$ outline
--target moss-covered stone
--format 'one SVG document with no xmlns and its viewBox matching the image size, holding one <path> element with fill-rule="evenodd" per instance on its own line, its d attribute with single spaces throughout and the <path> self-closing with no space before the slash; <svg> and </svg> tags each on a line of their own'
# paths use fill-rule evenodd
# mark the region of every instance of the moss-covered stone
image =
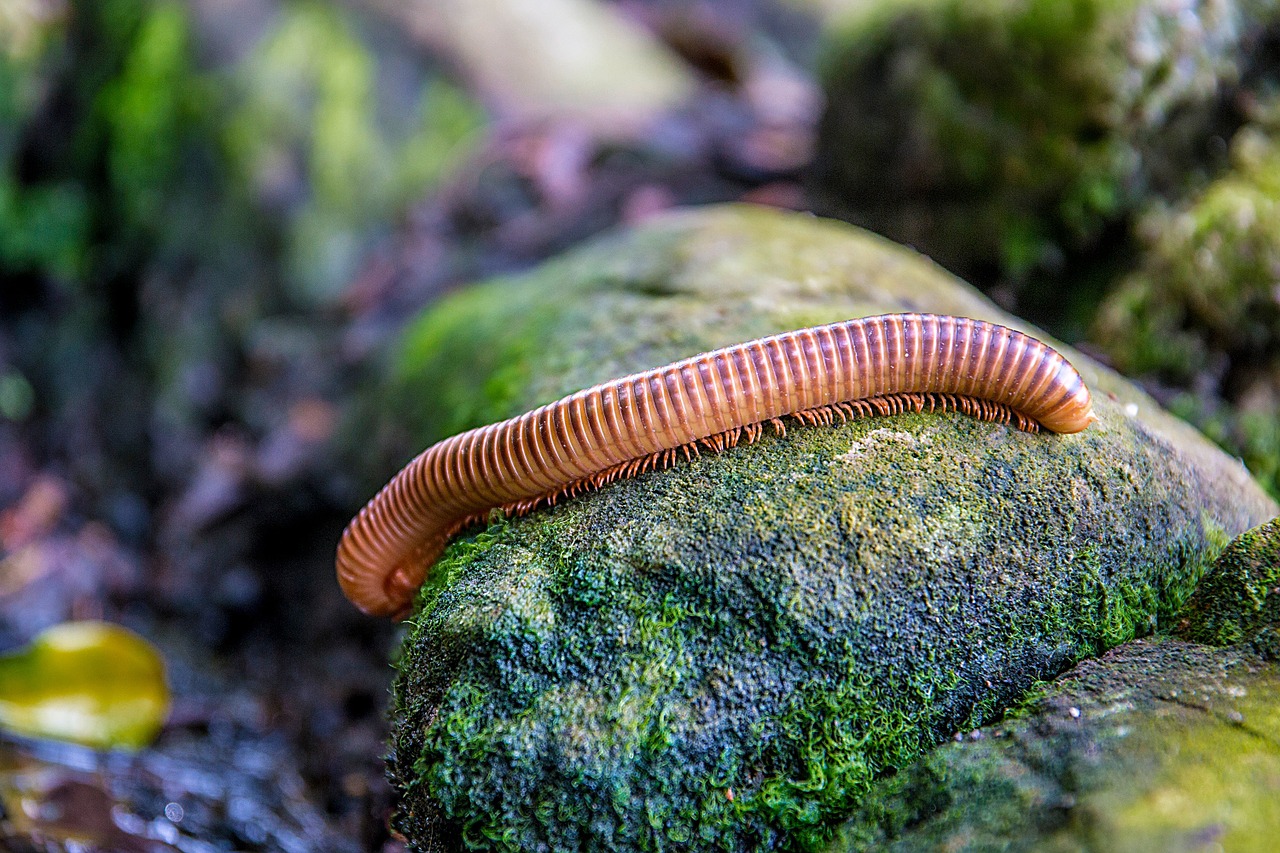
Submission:
<svg viewBox="0 0 1280 853">
<path fill-rule="evenodd" d="M 829 847 L 830 852 L 946 850 L 961 853 L 1001 850 L 1093 851 L 1270 850 L 1280 827 L 1280 671 L 1242 648 L 1212 649 L 1165 639 L 1130 643 L 1098 660 L 1085 663 L 1009 722 L 962 735 L 895 776 L 877 784 Z"/>
<path fill-rule="evenodd" d="M 1273 495 L 1280 495 L 1280 306 L 1275 286 L 1280 265 L 1280 148 L 1260 125 L 1237 133 L 1232 143 L 1232 169 L 1177 208 L 1157 208 L 1146 216 L 1141 230 L 1143 246 L 1139 267 L 1110 294 L 1100 311 L 1092 336 L 1122 370 L 1168 389 L 1171 407 L 1240 457 Z"/>
<path fill-rule="evenodd" d="M 1250 641 L 1260 654 L 1274 660 L 1280 660 L 1280 517 L 1237 536 L 1218 558 L 1187 604 L 1178 627 L 1178 633 L 1188 639 L 1218 646 Z"/>
<path fill-rule="evenodd" d="M 1066 254 L 1092 245 L 1106 228 L 1139 207 L 1152 193 L 1182 188 L 1224 115 L 1223 102 L 1251 63 L 1258 38 L 1277 13 L 1271 0 L 1176 5 L 1142 0 L 1073 0 L 1048 4 L 1013 0 L 881 0 L 833 4 L 849 10 L 842 15 L 832 13 L 823 79 L 830 104 L 821 130 L 815 182 L 842 216 L 913 245 L 955 270 L 989 271 L 993 266 L 1016 279 L 1034 269 L 1054 268 Z"/>
<path fill-rule="evenodd" d="M 998 717 L 1034 683 L 1170 619 L 1228 538 L 1276 513 L 1276 507 L 1233 461 L 1110 372 L 1066 349 L 1095 391 L 1100 422 L 1078 436 L 1033 435 L 956 415 L 912 415 L 803 429 L 631 480 L 529 517 L 496 523 L 453 544 L 424 590 L 399 664 L 392 774 L 405 795 L 400 825 L 415 842 L 540 849 L 788 848 L 818 845 L 882 774 L 907 764 L 939 739 Z M 888 310 L 935 310 L 1018 324 L 921 257 L 846 226 L 763 210 L 724 208 L 685 213 L 601 242 L 520 278 L 497 281 L 457 294 L 430 311 L 408 335 L 401 378 L 406 418 L 425 440 L 528 408 L 591 383 L 769 332 Z"/>
</svg>

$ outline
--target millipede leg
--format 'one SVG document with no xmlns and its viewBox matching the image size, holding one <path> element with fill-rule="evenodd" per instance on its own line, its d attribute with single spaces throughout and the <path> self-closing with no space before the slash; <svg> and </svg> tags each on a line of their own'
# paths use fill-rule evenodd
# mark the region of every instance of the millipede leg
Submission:
<svg viewBox="0 0 1280 853">
<path fill-rule="evenodd" d="M 932 392 L 889 395 L 842 402 L 793 413 L 792 417 L 806 425 L 834 425 L 837 418 L 843 423 L 853 418 L 906 413 L 955 411 L 978 419 L 1016 427 L 1021 430 L 1034 433 L 1040 431 L 1041 425 L 1021 413 L 999 403 L 959 395 Z M 554 506 L 561 498 L 570 498 L 593 491 L 620 479 L 632 478 L 640 474 L 670 468 L 682 458 L 687 462 L 701 456 L 700 447 L 719 453 L 744 441 L 749 444 L 756 442 L 762 435 L 766 423 L 772 426 L 777 436 L 786 437 L 785 423 L 779 418 L 772 418 L 767 421 L 749 424 L 622 463 L 572 483 L 545 495 L 500 506 L 497 510 L 508 516 L 523 516 L 543 506 Z M 488 520 L 489 513 L 467 516 L 457 525 L 458 530 Z"/>
</svg>

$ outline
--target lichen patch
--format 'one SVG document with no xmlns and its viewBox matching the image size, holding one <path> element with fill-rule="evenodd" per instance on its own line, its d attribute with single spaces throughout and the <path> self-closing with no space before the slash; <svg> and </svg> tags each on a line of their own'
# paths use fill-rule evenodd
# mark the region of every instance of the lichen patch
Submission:
<svg viewBox="0 0 1280 853">
<path fill-rule="evenodd" d="M 932 439 L 926 434 L 918 435 L 907 431 L 884 428 L 878 428 L 871 431 L 864 437 L 851 443 L 848 451 L 836 457 L 837 461 L 852 464 L 859 464 L 865 456 L 893 448 L 904 448 L 916 453 L 932 444 Z"/>
</svg>

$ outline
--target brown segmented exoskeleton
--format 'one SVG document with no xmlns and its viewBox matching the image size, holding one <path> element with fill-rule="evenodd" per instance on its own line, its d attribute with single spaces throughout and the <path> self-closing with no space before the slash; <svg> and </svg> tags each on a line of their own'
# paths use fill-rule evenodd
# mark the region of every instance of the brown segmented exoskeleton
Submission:
<svg viewBox="0 0 1280 853">
<path fill-rule="evenodd" d="M 759 436 L 766 422 L 783 434 L 783 415 L 814 424 L 873 414 L 950 410 L 1034 432 L 1041 426 L 1056 433 L 1080 432 L 1094 420 L 1089 392 L 1077 371 L 1055 350 L 1025 334 L 985 321 L 941 315 L 895 313 L 784 333 L 725 348 L 591 387 L 509 420 L 461 433 L 435 444 L 411 461 L 367 504 L 344 531 L 337 553 L 338 579 L 347 597 L 368 614 L 404 614 L 427 572 L 456 532 L 495 509 L 516 513 L 696 454 L 700 446 L 716 451 Z"/>
</svg>

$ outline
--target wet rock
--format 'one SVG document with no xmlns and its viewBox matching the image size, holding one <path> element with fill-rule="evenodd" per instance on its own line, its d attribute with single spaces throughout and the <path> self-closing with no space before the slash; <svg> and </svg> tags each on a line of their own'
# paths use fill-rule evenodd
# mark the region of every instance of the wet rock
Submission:
<svg viewBox="0 0 1280 853">
<path fill-rule="evenodd" d="M 877 783 L 829 847 L 828 851 L 1003 850 L 1271 850 L 1280 824 L 1280 672 L 1243 647 L 1216 649 L 1164 639 L 1134 641 L 1095 661 L 1085 662 L 1017 717 L 1000 725 L 963 735 L 892 777 Z"/>
<path fill-rule="evenodd" d="M 830 104 L 821 132 L 814 182 L 844 217 L 919 248 L 952 270 L 988 271 L 994 267 L 1017 280 L 1033 270 L 1057 268 L 1065 255 L 1094 245 L 1107 227 L 1134 212 L 1153 195 L 1178 190 L 1203 160 L 1206 146 L 1230 110 L 1224 106 L 1255 58 L 1261 34 L 1276 19 L 1274 2 L 1103 2 L 1091 0 L 1046 5 L 1002 0 L 994 3 L 883 1 L 828 3 L 829 34 L 823 74 Z"/>
<path fill-rule="evenodd" d="M 1278 511 L 1239 465 L 1121 379 L 1069 349 L 1094 392 L 1100 421 L 1078 436 L 1034 435 L 956 415 L 909 415 L 806 428 L 677 465 L 464 537 L 443 558 L 420 597 L 399 665 L 392 773 L 405 798 L 399 825 L 423 849 L 465 841 L 516 847 L 635 849 L 659 846 L 786 847 L 821 842 L 886 771 L 905 767 L 936 742 L 996 718 L 1036 683 L 1170 620 L 1228 539 Z M 403 350 L 401 419 L 424 441 L 522 411 L 592 383 L 772 332 L 885 311 L 932 310 L 1020 325 L 920 256 L 854 229 L 804 216 L 730 206 L 685 213 L 603 240 L 524 277 L 482 284 L 443 301 L 410 330 Z"/>
</svg>

